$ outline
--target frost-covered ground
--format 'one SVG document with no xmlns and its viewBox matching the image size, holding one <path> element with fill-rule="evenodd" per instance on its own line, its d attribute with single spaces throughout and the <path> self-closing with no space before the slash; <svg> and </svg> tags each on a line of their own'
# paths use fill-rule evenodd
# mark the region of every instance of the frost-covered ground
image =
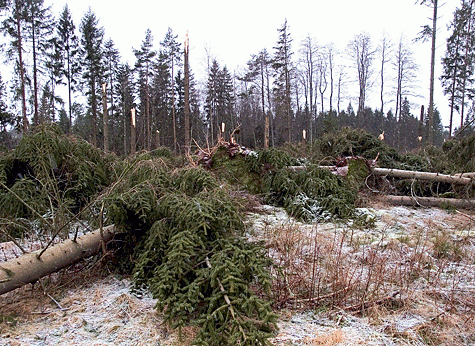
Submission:
<svg viewBox="0 0 475 346">
<path fill-rule="evenodd" d="M 282 209 L 264 206 L 258 212 L 248 214 L 249 238 L 267 241 L 270 255 L 280 261 L 285 257 L 280 251 L 280 230 L 290 229 L 299 236 L 286 235 L 301 252 L 293 259 L 300 261 L 312 253 L 312 244 L 300 240 L 319 237 L 319 244 L 341 242 L 341 253 L 346 253 L 350 264 L 368 260 L 367 254 L 376 249 L 388 262 L 406 270 L 409 262 L 415 256 L 428 266 L 421 269 L 422 274 L 427 273 L 429 280 L 422 275 L 401 294 L 405 307 L 389 310 L 382 307 L 366 314 L 345 310 L 345 305 L 329 307 L 323 304 L 295 304 L 299 297 L 293 297 L 297 286 L 288 286 L 289 304 L 282 304 L 279 311 L 279 332 L 271 342 L 276 345 L 422 345 L 426 344 L 475 345 L 474 309 L 473 300 L 459 301 L 464 297 L 475 296 L 475 222 L 472 214 L 445 211 L 438 209 L 421 209 L 382 206 L 360 210 L 362 223 L 360 227 L 343 224 L 326 223 L 315 225 L 302 224 L 290 219 Z M 138 298 L 131 293 L 129 279 L 108 275 L 86 275 L 83 269 L 71 269 L 41 280 L 32 290 L 31 284 L 0 297 L 0 346 L 53 345 L 184 345 L 177 337 L 177 333 L 168 329 L 154 309 L 156 301 L 146 294 Z M 2 243 L 0 247 L 0 262 L 21 254 L 13 243 Z M 431 329 L 435 322 L 447 336 L 438 334 L 437 344 Z M 362 269 L 357 280 L 365 280 L 368 273 Z M 392 293 L 396 286 L 392 282 L 384 289 Z M 442 341 L 453 339 L 454 332 L 458 338 L 458 342 Z M 353 304 L 352 297 L 348 298 L 347 306 Z M 32 250 L 41 244 L 32 244 Z M 86 270 L 94 271 L 92 264 Z"/>
</svg>

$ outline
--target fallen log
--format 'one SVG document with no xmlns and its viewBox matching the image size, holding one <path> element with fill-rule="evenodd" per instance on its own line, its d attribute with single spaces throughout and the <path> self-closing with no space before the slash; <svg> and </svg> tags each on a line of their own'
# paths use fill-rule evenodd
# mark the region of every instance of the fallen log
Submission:
<svg viewBox="0 0 475 346">
<path fill-rule="evenodd" d="M 20 287 L 28 283 L 34 282 L 44 276 L 55 272 L 88 257 L 97 254 L 102 249 L 102 244 L 110 241 L 116 232 L 116 228 L 112 225 L 86 234 L 78 238 L 74 241 L 70 239 L 66 240 L 47 249 L 39 256 L 42 250 L 35 251 L 6 262 L 0 263 L 0 295 Z"/>
<path fill-rule="evenodd" d="M 374 175 L 383 176 L 395 177 L 409 179 L 417 179 L 455 184 L 467 185 L 471 184 L 473 180 L 468 177 L 452 175 L 445 175 L 437 173 L 433 173 L 412 171 L 393 169 L 382 168 L 378 168 L 372 167 L 371 171 Z"/>
<path fill-rule="evenodd" d="M 386 195 L 382 197 L 384 201 L 392 204 L 406 206 L 415 206 L 438 207 L 446 205 L 458 208 L 471 208 L 475 206 L 475 199 L 462 199 L 446 198 L 424 197 L 397 196 L 392 195 Z"/>
</svg>

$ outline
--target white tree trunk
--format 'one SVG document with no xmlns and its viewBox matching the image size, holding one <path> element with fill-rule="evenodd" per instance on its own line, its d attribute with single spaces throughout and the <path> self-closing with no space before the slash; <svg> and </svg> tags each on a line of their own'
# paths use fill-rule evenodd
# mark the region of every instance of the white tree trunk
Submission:
<svg viewBox="0 0 475 346">
<path fill-rule="evenodd" d="M 460 175 L 445 175 L 437 173 L 432 173 L 402 170 L 381 168 L 372 168 L 371 170 L 373 174 L 381 176 L 386 176 L 403 178 L 408 179 L 417 179 L 455 184 L 468 185 L 472 183 L 472 179 L 464 176 L 460 177 Z"/>
<path fill-rule="evenodd" d="M 422 197 L 396 196 L 392 195 L 384 195 L 383 200 L 389 203 L 397 205 L 410 206 L 438 207 L 446 205 L 451 206 L 457 208 L 470 208 L 475 206 L 475 199 L 460 199 L 444 198 Z"/>
</svg>

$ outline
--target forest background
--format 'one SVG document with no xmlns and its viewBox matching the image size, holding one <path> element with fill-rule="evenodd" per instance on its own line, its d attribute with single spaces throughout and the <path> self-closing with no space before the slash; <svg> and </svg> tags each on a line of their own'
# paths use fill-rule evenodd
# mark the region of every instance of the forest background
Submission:
<svg viewBox="0 0 475 346">
<path fill-rule="evenodd" d="M 3 65 L 1 73 L 9 79 L 1 84 L 1 108 L 0 125 L 2 145 L 11 149 L 24 132 L 44 122 L 57 122 L 64 132 L 77 135 L 104 149 L 105 135 L 108 131 L 107 148 L 123 156 L 132 150 L 151 149 L 161 145 L 184 152 L 186 132 L 200 145 L 214 142 L 225 125 L 225 135 L 241 124 L 238 142 L 249 147 L 277 146 L 286 142 L 311 141 L 322 134 L 347 126 L 362 128 L 375 135 L 383 134 L 387 143 L 401 150 L 410 150 L 423 144 L 440 144 L 472 120 L 473 46 L 473 1 L 442 3 L 434 0 L 398 5 L 406 8 L 407 19 L 420 15 L 420 21 L 400 20 L 400 27 L 418 28 L 419 34 L 392 36 L 388 33 L 368 33 L 365 29 L 374 30 L 374 22 L 381 24 L 394 5 L 387 1 L 378 2 L 373 22 L 360 20 L 359 31 L 334 29 L 328 31 L 351 33 L 347 43 L 337 45 L 327 39 L 333 35 L 327 33 L 321 38 L 293 36 L 293 23 L 282 17 L 278 28 L 272 28 L 275 42 L 266 42 L 269 47 L 247 52 L 234 39 L 235 30 L 215 29 L 223 26 L 221 21 L 214 22 L 214 32 L 222 32 L 227 38 L 227 52 L 239 57 L 247 53 L 247 61 L 238 64 L 232 60 L 233 70 L 213 52 L 215 47 L 191 45 L 190 104 L 190 125 L 185 130 L 184 38 L 179 39 L 172 28 L 168 28 L 158 43 L 150 29 L 127 51 L 106 35 L 107 29 L 90 6 L 78 21 L 67 5 L 55 13 L 58 3 L 48 7 L 44 0 L 2 1 L 3 54 L 8 65 Z M 441 58 L 434 58 L 434 100 L 427 102 L 425 95 L 429 85 L 427 67 L 432 65 L 430 58 L 433 27 L 438 35 L 434 47 L 444 53 Z M 136 109 L 136 139 L 131 143 L 132 108 Z M 132 32 L 136 19 L 121 18 L 124 28 Z M 353 5 L 344 5 L 341 18 L 348 20 Z M 257 40 L 243 34 L 252 48 Z M 123 42 L 123 33 L 118 31 L 118 42 Z M 102 88 L 105 84 L 106 90 L 105 109 Z M 198 49 L 204 49 L 205 53 L 199 58 Z M 433 22 L 434 9 L 439 11 Z M 253 19 L 251 8 L 246 13 Z M 201 27 L 208 27 L 201 19 Z M 289 9 L 290 18 L 295 10 Z"/>
</svg>

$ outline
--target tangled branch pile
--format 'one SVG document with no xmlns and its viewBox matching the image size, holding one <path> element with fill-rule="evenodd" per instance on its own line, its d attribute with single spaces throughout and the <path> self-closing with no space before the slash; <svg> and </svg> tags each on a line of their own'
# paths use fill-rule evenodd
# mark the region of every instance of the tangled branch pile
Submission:
<svg viewBox="0 0 475 346">
<path fill-rule="evenodd" d="M 126 246 L 120 250 L 126 252 L 125 264 L 132 258 L 132 270 L 137 288 L 147 286 L 158 300 L 158 309 L 164 311 L 167 321 L 180 328 L 191 322 L 197 323 L 201 328 L 195 341 L 199 345 L 220 345 L 225 344 L 264 345 L 274 327 L 275 316 L 271 311 L 270 305 L 250 289 L 255 285 L 267 291 L 270 286 L 267 268 L 270 263 L 259 246 L 248 242 L 243 237 L 243 224 L 236 201 L 230 196 L 225 185 L 220 184 L 211 173 L 200 168 L 181 168 L 172 172 L 161 161 L 139 161 L 135 169 L 106 201 L 106 208 L 109 212 L 110 221 L 126 230 Z"/>
</svg>

